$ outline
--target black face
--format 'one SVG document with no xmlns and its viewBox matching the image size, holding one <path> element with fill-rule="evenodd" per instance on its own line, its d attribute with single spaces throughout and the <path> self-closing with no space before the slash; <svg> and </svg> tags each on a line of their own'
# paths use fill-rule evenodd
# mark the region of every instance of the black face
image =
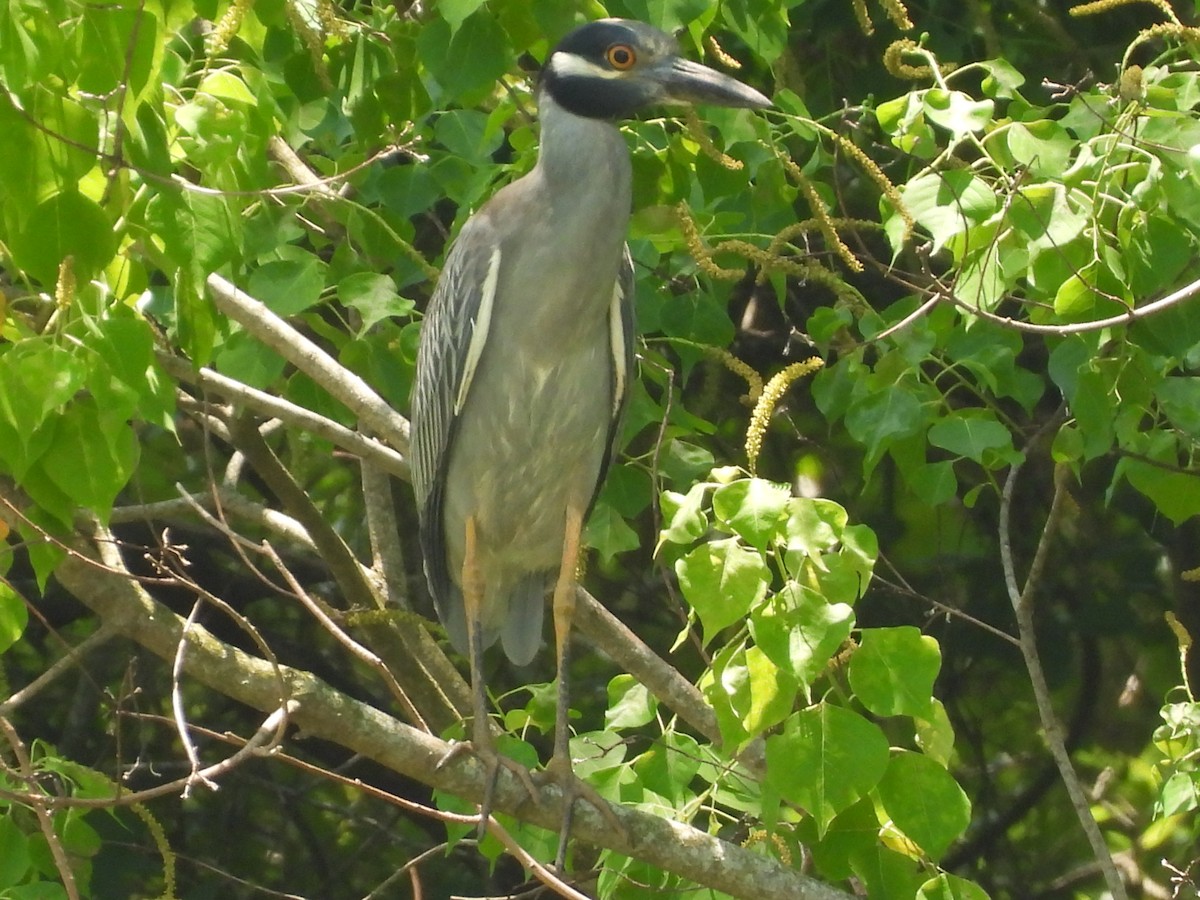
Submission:
<svg viewBox="0 0 1200 900">
<path fill-rule="evenodd" d="M 559 105 L 576 115 L 611 120 L 629 117 L 646 105 L 662 99 L 662 92 L 655 79 L 638 76 L 654 65 L 677 55 L 677 44 L 669 35 L 642 23 L 609 19 L 586 24 L 567 34 L 554 49 L 541 75 L 541 85 Z"/>
</svg>

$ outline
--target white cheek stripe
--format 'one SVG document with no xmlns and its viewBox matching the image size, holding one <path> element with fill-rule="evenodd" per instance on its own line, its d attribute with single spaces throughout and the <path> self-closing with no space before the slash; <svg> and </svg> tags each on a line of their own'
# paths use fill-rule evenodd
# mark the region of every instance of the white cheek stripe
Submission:
<svg viewBox="0 0 1200 900">
<path fill-rule="evenodd" d="M 627 375 L 626 370 L 626 357 L 625 338 L 622 317 L 622 302 L 624 297 L 619 278 L 614 287 L 610 308 L 610 338 L 613 362 L 614 384 L 612 416 L 615 418 L 619 411 L 624 393 Z"/>
<path fill-rule="evenodd" d="M 499 274 L 501 258 L 500 248 L 496 247 L 492 252 L 482 289 L 477 319 L 472 324 L 472 333 L 454 407 L 454 415 L 459 415 L 463 407 L 479 361 L 487 341 L 493 309 Z"/>
<path fill-rule="evenodd" d="M 625 77 L 627 73 L 598 65 L 578 55 L 557 51 L 550 57 L 549 66 L 556 75 L 610 79 L 619 79 Z"/>
</svg>

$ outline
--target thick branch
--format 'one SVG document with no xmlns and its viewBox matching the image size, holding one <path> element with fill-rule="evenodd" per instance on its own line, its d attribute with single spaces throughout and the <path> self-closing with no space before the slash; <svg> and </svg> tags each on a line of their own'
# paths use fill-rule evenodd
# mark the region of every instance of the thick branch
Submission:
<svg viewBox="0 0 1200 900">
<path fill-rule="evenodd" d="M 402 453 L 407 452 L 409 444 L 409 426 L 407 420 L 392 409 L 366 382 L 347 370 L 317 345 L 288 324 L 259 301 L 238 289 L 231 282 L 216 274 L 210 274 L 207 283 L 218 309 L 243 326 L 246 330 L 309 376 L 351 411 L 372 431 L 386 440 Z"/>
<path fill-rule="evenodd" d="M 248 386 L 234 379 L 207 368 L 195 369 L 190 362 L 170 354 L 159 352 L 156 357 L 160 365 L 173 377 L 184 383 L 190 384 L 219 395 L 237 405 L 271 418 L 275 418 L 329 441 L 345 450 L 373 463 L 389 473 L 406 480 L 410 477 L 408 462 L 403 456 L 391 448 L 312 411 L 286 400 Z"/>
<path fill-rule="evenodd" d="M 473 757 L 463 756 L 439 769 L 450 745 L 339 692 L 307 673 L 287 667 L 278 668 L 220 641 L 202 627 L 194 625 L 188 630 L 184 668 L 189 676 L 234 699 L 268 713 L 288 700 L 297 702 L 290 720 L 309 736 L 328 740 L 432 787 L 459 796 L 478 799 L 483 794 L 484 769 Z M 573 829 L 579 839 L 626 854 L 734 896 L 764 900 L 843 900 L 848 895 L 762 856 L 687 826 L 623 807 L 613 809 L 626 834 L 613 831 L 606 818 L 586 804 L 578 804 Z M 128 575 L 114 569 L 121 563 L 114 548 L 101 542 L 103 564 L 81 543 L 56 571 L 61 583 L 108 624 L 166 660 L 174 659 L 183 636 L 184 620 L 156 602 Z M 502 770 L 494 796 L 494 808 L 551 830 L 561 823 L 560 794 L 555 786 L 543 788 L 536 806 L 528 802 L 527 792 L 514 775 Z M 281 675 L 288 696 L 278 696 Z"/>
</svg>

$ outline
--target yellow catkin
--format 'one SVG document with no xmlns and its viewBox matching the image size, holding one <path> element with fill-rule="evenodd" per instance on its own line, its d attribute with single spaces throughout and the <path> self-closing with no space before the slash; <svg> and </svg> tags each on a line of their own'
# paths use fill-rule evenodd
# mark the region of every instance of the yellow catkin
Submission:
<svg viewBox="0 0 1200 900">
<path fill-rule="evenodd" d="M 176 894 L 176 869 L 174 852 L 170 846 L 161 823 L 157 820 L 144 804 L 136 803 L 131 806 L 131 810 L 141 819 L 149 832 L 159 852 L 163 862 L 163 878 L 164 888 L 159 900 L 175 900 Z"/>
<path fill-rule="evenodd" d="M 721 166 L 730 170 L 741 170 L 744 165 L 742 161 L 733 158 L 724 153 L 717 148 L 695 109 L 689 105 L 685 114 L 685 122 L 687 131 L 696 141 L 704 154 Z"/>
<path fill-rule="evenodd" d="M 704 246 L 695 223 L 685 203 L 681 202 L 676 207 L 685 243 L 701 271 L 710 277 L 722 280 L 738 280 L 743 277 L 744 273 L 738 270 L 725 269 L 717 265 L 711 258 L 711 251 Z"/>
<path fill-rule="evenodd" d="M 1200 43 L 1200 29 L 1187 27 L 1173 23 L 1160 23 L 1149 27 L 1140 32 L 1129 45 L 1125 52 L 1126 60 L 1141 45 L 1150 41 L 1168 37 L 1174 38 L 1180 41 L 1193 44 Z"/>
<path fill-rule="evenodd" d="M 725 67 L 736 71 L 742 69 L 742 64 L 735 58 L 731 56 L 722 48 L 713 35 L 709 35 L 706 39 L 706 46 L 711 56 Z"/>
<path fill-rule="evenodd" d="M 905 54 L 921 51 L 919 45 L 911 39 L 905 38 L 892 42 L 885 51 L 882 59 L 885 69 L 895 77 L 906 80 L 921 80 L 933 78 L 933 69 L 927 64 L 915 66 L 904 61 Z M 939 70 L 942 76 L 952 72 L 957 66 L 953 63 L 939 64 Z"/>
<path fill-rule="evenodd" d="M 285 9 L 287 16 L 295 31 L 307 48 L 315 72 L 323 87 L 330 91 L 333 87 L 324 58 L 324 46 L 325 38 L 319 5 L 314 13 L 302 8 L 295 2 L 286 2 Z"/>
<path fill-rule="evenodd" d="M 901 0 L 880 0 L 880 4 L 888 17 L 899 30 L 906 31 L 912 30 L 914 26 L 907 9 Z"/>
<path fill-rule="evenodd" d="M 325 34 L 341 36 L 346 35 L 348 30 L 345 24 L 337 15 L 337 9 L 332 0 L 317 0 L 316 15 Z"/>
<path fill-rule="evenodd" d="M 685 242 L 700 271 L 709 277 L 720 280 L 733 281 L 740 280 L 745 274 L 742 270 L 721 267 L 711 258 L 718 253 L 737 253 L 760 267 L 756 282 L 762 285 L 770 274 L 778 273 L 825 286 L 838 298 L 859 309 L 866 306 L 862 296 L 835 273 L 812 260 L 798 260 L 782 255 L 781 250 L 788 237 L 781 240 L 778 235 L 767 250 L 741 240 L 730 240 L 719 243 L 711 248 L 705 246 L 686 204 L 680 203 L 676 208 Z M 805 231 L 819 231 L 825 234 L 825 226 L 815 218 L 788 227 L 780 234 L 786 236 Z M 881 227 L 876 223 L 853 219 L 826 217 L 831 227 Z"/>
<path fill-rule="evenodd" d="M 904 237 L 907 241 L 915 227 L 915 220 L 905 206 L 898 188 L 890 180 L 882 170 L 863 150 L 850 140 L 839 134 L 831 133 L 832 138 L 839 148 L 854 160 L 864 172 L 879 188 L 901 217 L 905 224 Z"/>
<path fill-rule="evenodd" d="M 819 225 L 820 230 L 830 248 L 835 251 L 849 269 L 855 272 L 863 271 L 863 264 L 855 257 L 850 249 L 841 239 L 826 208 L 815 187 L 795 162 L 786 156 L 779 156 L 785 169 L 804 195 Z"/>
<path fill-rule="evenodd" d="M 724 348 L 705 345 L 697 345 L 711 358 L 719 362 L 728 370 L 744 379 L 747 383 L 747 394 L 743 399 L 750 404 L 756 404 L 761 396 L 764 389 L 764 383 L 760 374 L 744 361 Z"/>
<path fill-rule="evenodd" d="M 74 269 L 74 257 L 68 254 L 60 263 L 55 292 L 56 307 L 60 310 L 66 310 L 72 305 L 76 297 L 77 285 Z"/>
<path fill-rule="evenodd" d="M 779 860 L 786 866 L 792 866 L 792 857 L 790 849 L 780 835 L 774 833 L 769 834 L 763 829 L 751 829 L 742 847 L 749 848 L 760 843 L 770 842 L 774 849 Z"/>
<path fill-rule="evenodd" d="M 749 470 L 752 475 L 757 475 L 757 463 L 766 429 L 779 401 L 792 383 L 799 378 L 814 372 L 823 366 L 823 361 L 818 358 L 812 358 L 791 364 L 771 378 L 766 384 L 751 416 L 745 439 L 745 448 Z"/>
<path fill-rule="evenodd" d="M 1093 2 L 1084 3 L 1070 8 L 1068 11 L 1070 16 L 1079 17 L 1093 15 L 1110 11 L 1125 6 L 1141 3 L 1145 3 L 1156 7 L 1174 24 L 1181 25 L 1180 21 L 1174 11 L 1166 0 L 1093 0 Z"/>
<path fill-rule="evenodd" d="M 865 0 L 852 0 L 851 4 L 854 15 L 859 26 L 864 35 L 871 36 L 874 32 L 874 24 L 866 5 Z"/>
<path fill-rule="evenodd" d="M 1171 629 L 1177 641 L 1179 652 L 1180 666 L 1184 681 L 1184 687 L 1190 702 L 1196 703 L 1196 692 L 1195 688 L 1188 679 L 1188 660 L 1189 652 L 1194 642 L 1192 636 L 1185 627 L 1172 612 L 1168 611 L 1165 615 L 1166 622 Z M 1188 579 L 1189 574 L 1198 575 L 1200 568 L 1183 573 L 1184 580 L 1200 580 L 1200 577 Z"/>
<path fill-rule="evenodd" d="M 1181 573 L 1181 579 L 1186 582 L 1200 582 L 1200 568 L 1192 568 L 1194 569 L 1187 570 Z"/>
<path fill-rule="evenodd" d="M 788 244 L 792 243 L 795 238 L 815 231 L 820 232 L 820 224 L 815 218 L 811 218 L 790 224 L 780 230 L 772 239 L 767 249 L 767 253 L 776 256 L 781 255 Z M 830 217 L 830 220 L 838 231 L 860 229 L 881 230 L 883 226 L 879 223 L 868 220 L 845 217 Z"/>
<path fill-rule="evenodd" d="M 251 6 L 252 0 L 235 0 L 217 22 L 206 39 L 206 52 L 208 56 L 212 57 L 224 52 L 233 38 L 238 34 L 246 13 Z"/>
</svg>

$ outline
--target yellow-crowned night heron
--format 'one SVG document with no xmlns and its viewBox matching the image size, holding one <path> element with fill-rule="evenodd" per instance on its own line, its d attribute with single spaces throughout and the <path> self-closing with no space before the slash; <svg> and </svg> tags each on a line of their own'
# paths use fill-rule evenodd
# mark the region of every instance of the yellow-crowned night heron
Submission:
<svg viewBox="0 0 1200 900">
<path fill-rule="evenodd" d="M 596 797 L 572 775 L 568 747 L 567 661 L 581 530 L 612 454 L 633 368 L 633 273 L 625 242 L 631 207 L 631 167 L 626 144 L 614 123 L 654 103 L 704 103 L 735 107 L 768 107 L 768 98 L 734 79 L 682 58 L 672 37 L 640 22 L 611 19 L 585 24 L 568 34 L 553 50 L 541 74 L 537 95 L 541 129 L 540 156 L 533 171 L 497 192 L 463 227 L 449 254 L 423 323 L 412 402 L 412 466 L 426 576 L 438 613 L 456 647 L 469 658 L 474 698 L 472 748 L 488 770 L 488 789 L 481 812 L 485 817 L 498 764 L 488 727 L 486 694 L 481 676 L 482 651 L 499 639 L 510 661 L 528 664 L 542 642 L 543 606 L 552 585 L 558 673 L 558 702 L 554 754 L 546 771 L 562 784 L 566 806 L 560 864 L 575 796 Z"/>
</svg>

